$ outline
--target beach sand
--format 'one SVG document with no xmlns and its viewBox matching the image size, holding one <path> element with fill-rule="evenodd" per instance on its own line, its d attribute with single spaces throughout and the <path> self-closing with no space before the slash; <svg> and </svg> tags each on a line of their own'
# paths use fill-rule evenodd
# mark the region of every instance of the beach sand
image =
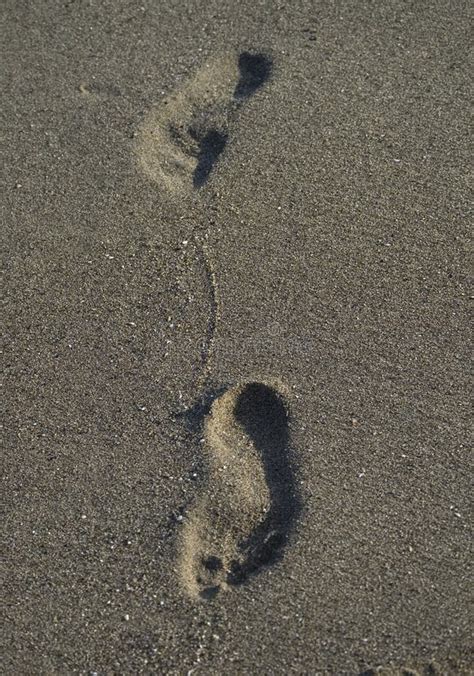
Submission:
<svg viewBox="0 0 474 676">
<path fill-rule="evenodd" d="M 182 2 L 6 2 L 2 4 L 3 101 L 2 238 L 5 257 L 4 434 L 3 673 L 336 674 L 470 674 L 468 339 L 468 3 L 460 0 L 429 2 L 190 1 Z"/>
</svg>

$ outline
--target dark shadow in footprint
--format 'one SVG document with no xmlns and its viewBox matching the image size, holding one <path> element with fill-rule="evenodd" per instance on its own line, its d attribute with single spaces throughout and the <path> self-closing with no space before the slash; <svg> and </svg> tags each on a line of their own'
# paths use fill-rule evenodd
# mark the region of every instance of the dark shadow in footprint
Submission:
<svg viewBox="0 0 474 676">
<path fill-rule="evenodd" d="M 249 97 L 269 79 L 272 67 L 272 62 L 270 58 L 260 53 L 256 54 L 252 54 L 248 52 L 242 52 L 239 56 L 238 62 L 240 77 L 234 92 L 235 99 L 244 99 Z"/>
<path fill-rule="evenodd" d="M 239 78 L 233 94 L 234 101 L 227 102 L 229 119 L 234 111 L 239 108 L 244 99 L 248 98 L 267 81 L 271 73 L 272 63 L 268 57 L 262 54 L 252 54 L 248 52 L 242 52 L 238 57 Z M 227 132 L 211 128 L 204 131 L 190 127 L 189 131 L 190 137 L 199 144 L 196 167 L 193 176 L 193 188 L 200 188 L 206 183 L 216 162 L 226 146 L 228 139 Z"/>
<path fill-rule="evenodd" d="M 227 582 L 234 585 L 243 583 L 248 576 L 262 566 L 274 563 L 281 557 L 283 549 L 301 507 L 290 456 L 288 424 L 288 413 L 281 395 L 270 386 L 259 383 L 251 383 L 246 386 L 237 399 L 234 411 L 235 418 L 245 431 L 260 454 L 270 495 L 270 508 L 265 519 L 247 540 L 239 545 L 247 553 L 244 560 L 234 562 L 227 577 Z"/>
<path fill-rule="evenodd" d="M 217 130 L 211 129 L 204 134 L 200 139 L 197 133 L 194 137 L 191 129 L 190 134 L 199 144 L 199 149 L 197 159 L 197 163 L 193 177 L 193 184 L 195 188 L 199 188 L 205 184 L 210 174 L 215 163 L 220 155 L 223 151 L 227 142 L 228 135 Z"/>
</svg>

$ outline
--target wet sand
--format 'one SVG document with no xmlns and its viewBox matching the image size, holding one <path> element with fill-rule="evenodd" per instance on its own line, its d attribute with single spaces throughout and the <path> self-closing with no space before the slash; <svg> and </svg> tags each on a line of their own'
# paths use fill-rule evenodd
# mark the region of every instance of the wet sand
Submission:
<svg viewBox="0 0 474 676">
<path fill-rule="evenodd" d="M 3 660 L 5 673 L 336 674 L 468 674 L 471 667 L 470 592 L 468 345 L 468 4 L 461 1 L 422 3 L 209 2 L 23 3 L 7 1 L 2 7 L 3 96 L 2 245 L 5 263 L 4 428 Z"/>
</svg>

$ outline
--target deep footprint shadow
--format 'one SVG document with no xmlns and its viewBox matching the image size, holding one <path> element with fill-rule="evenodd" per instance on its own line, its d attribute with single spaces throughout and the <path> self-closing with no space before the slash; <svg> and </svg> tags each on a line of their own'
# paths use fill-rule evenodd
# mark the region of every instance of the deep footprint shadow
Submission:
<svg viewBox="0 0 474 676">
<path fill-rule="evenodd" d="M 244 52 L 239 55 L 238 64 L 240 77 L 233 94 L 234 101 L 228 101 L 228 116 L 229 118 L 233 109 L 237 110 L 245 99 L 249 98 L 267 81 L 270 76 L 272 64 L 271 60 L 263 54 L 252 54 L 248 52 Z M 190 134 L 199 143 L 199 149 L 197 155 L 198 161 L 193 177 L 193 186 L 198 189 L 205 184 L 216 162 L 226 146 L 228 139 L 228 133 L 212 128 L 203 132 L 197 132 L 190 128 Z"/>
<path fill-rule="evenodd" d="M 193 177 L 193 184 L 195 188 L 199 188 L 205 184 L 212 170 L 215 163 L 224 149 L 228 138 L 227 134 L 219 131 L 210 129 L 200 140 L 197 136 L 199 143 L 199 150 L 197 158 L 197 165 Z"/>
<path fill-rule="evenodd" d="M 249 97 L 254 94 L 256 90 L 260 88 L 270 78 L 272 67 L 272 60 L 265 55 L 260 53 L 254 54 L 247 52 L 242 52 L 239 56 L 238 63 L 240 74 L 240 78 L 233 95 L 237 99 L 244 99 Z"/>
<path fill-rule="evenodd" d="M 258 572 L 262 567 L 274 564 L 282 557 L 301 507 L 296 483 L 289 436 L 289 416 L 287 403 L 279 390 L 265 383 L 253 382 L 228 389 L 215 397 L 209 410 L 207 402 L 205 416 L 199 435 L 202 440 L 208 457 L 209 477 L 200 497 L 186 518 L 181 545 L 181 567 L 183 579 L 192 595 L 212 600 L 222 589 L 242 585 L 249 576 Z M 204 411 L 201 405 L 192 409 L 192 421 L 199 410 Z"/>
<path fill-rule="evenodd" d="M 206 63 L 174 93 L 148 114 L 141 126 L 136 145 L 137 157 L 142 170 L 154 181 L 170 191 L 179 193 L 192 189 L 198 190 L 205 185 L 231 137 L 230 130 L 233 121 L 242 105 L 269 80 L 272 70 L 272 59 L 264 54 L 245 51 L 237 55 L 223 55 Z"/>
<path fill-rule="evenodd" d="M 234 562 L 227 579 L 230 584 L 240 584 L 252 573 L 262 566 L 274 563 L 281 557 L 283 548 L 300 509 L 300 503 L 292 469 L 289 445 L 288 414 L 282 398 L 276 390 L 267 385 L 259 383 L 250 383 L 241 393 L 237 400 L 234 412 L 236 421 L 240 424 L 260 454 L 270 495 L 270 509 L 266 518 L 242 546 L 248 551 L 244 563 Z"/>
</svg>

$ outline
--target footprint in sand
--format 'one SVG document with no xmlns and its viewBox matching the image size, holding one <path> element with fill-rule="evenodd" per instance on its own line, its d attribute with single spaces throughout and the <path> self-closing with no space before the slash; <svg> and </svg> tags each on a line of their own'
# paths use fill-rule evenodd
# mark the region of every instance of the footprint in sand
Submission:
<svg viewBox="0 0 474 676">
<path fill-rule="evenodd" d="M 220 590 L 244 583 L 247 577 L 280 558 L 299 509 L 299 502 L 293 474 L 289 445 L 287 401 L 279 390 L 267 384 L 254 382 L 231 388 L 216 399 L 204 421 L 204 450 L 209 466 L 208 482 L 200 498 L 186 517 L 180 541 L 180 572 L 188 591 L 194 596 L 213 598 Z"/>
<path fill-rule="evenodd" d="M 221 56 L 205 64 L 176 91 L 169 96 L 147 115 L 138 133 L 136 149 L 139 164 L 146 175 L 167 190 L 180 193 L 202 187 L 206 182 L 215 164 L 228 142 L 231 122 L 241 105 L 259 89 L 270 77 L 272 66 L 271 58 L 259 53 L 242 52 L 238 57 L 234 55 Z"/>
</svg>

